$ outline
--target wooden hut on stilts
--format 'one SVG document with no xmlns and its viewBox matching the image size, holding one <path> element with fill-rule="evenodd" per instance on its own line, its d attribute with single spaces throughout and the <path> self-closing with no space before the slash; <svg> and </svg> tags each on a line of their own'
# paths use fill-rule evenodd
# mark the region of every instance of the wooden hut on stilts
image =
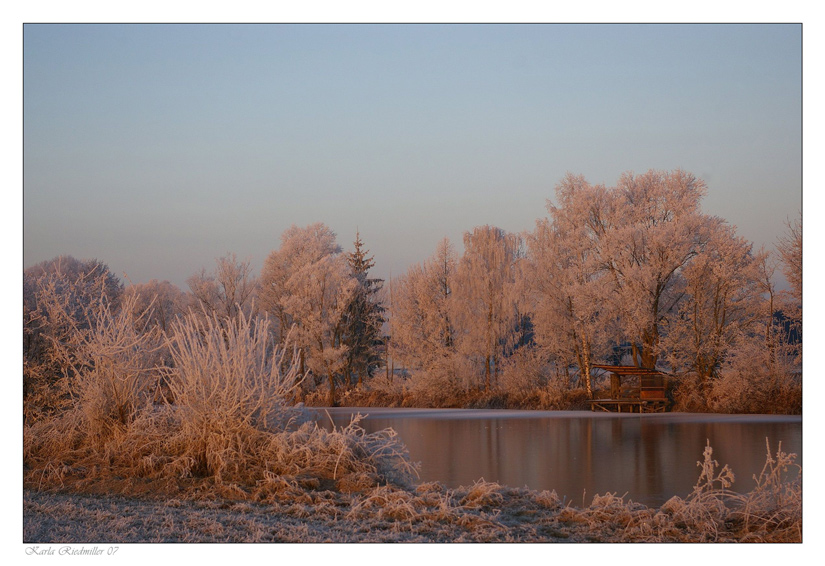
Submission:
<svg viewBox="0 0 825 566">
<path fill-rule="evenodd" d="M 610 374 L 610 389 L 596 392 L 598 397 L 589 401 L 592 411 L 600 410 L 610 412 L 666 412 L 669 403 L 666 394 L 667 375 L 654 369 L 631 366 L 604 365 L 594 364 L 591 370 L 599 370 Z"/>
</svg>

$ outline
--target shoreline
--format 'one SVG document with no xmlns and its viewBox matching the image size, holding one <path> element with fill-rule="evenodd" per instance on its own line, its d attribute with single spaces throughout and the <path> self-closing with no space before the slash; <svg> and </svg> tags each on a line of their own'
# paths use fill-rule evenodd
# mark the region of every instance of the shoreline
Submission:
<svg viewBox="0 0 825 566">
<path fill-rule="evenodd" d="M 322 414 L 326 412 L 341 414 L 360 413 L 365 417 L 373 416 L 398 415 L 408 417 L 423 417 L 454 418 L 458 419 L 498 417 L 515 418 L 568 418 L 572 415 L 584 418 L 647 418 L 661 420 L 725 421 L 730 420 L 796 422 L 802 422 L 803 414 L 739 413 L 689 412 L 673 411 L 654 413 L 640 413 L 593 411 L 579 408 L 567 409 L 482 408 L 454 407 L 403 407 L 340 405 L 334 407 L 307 405 L 305 409 Z"/>
</svg>

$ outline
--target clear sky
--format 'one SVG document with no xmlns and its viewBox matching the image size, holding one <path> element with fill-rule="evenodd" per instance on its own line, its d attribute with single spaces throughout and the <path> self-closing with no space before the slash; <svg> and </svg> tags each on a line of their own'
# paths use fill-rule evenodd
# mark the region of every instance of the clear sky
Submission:
<svg viewBox="0 0 825 566">
<path fill-rule="evenodd" d="M 460 247 L 462 232 L 486 223 L 514 231 L 532 229 L 556 183 L 568 172 L 584 175 L 590 182 L 614 185 L 622 172 L 682 168 L 704 179 L 709 187 L 703 210 L 726 218 L 757 246 L 773 244 L 802 206 L 802 29 L 800 25 L 218 25 L 25 25 L 23 49 L 24 154 L 23 267 L 63 254 L 103 260 L 120 276 L 125 271 L 134 283 L 165 278 L 185 289 L 185 279 L 229 251 L 251 260 L 256 274 L 288 226 L 324 222 L 337 232 L 340 245 L 350 249 L 357 228 L 376 260 L 376 276 L 397 275 L 431 255 L 444 235 Z"/>
</svg>

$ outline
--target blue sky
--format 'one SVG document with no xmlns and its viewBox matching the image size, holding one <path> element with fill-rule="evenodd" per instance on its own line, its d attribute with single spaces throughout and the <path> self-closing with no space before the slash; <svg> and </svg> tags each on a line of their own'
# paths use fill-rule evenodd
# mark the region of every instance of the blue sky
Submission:
<svg viewBox="0 0 825 566">
<path fill-rule="evenodd" d="M 165 278 L 185 288 L 185 279 L 229 251 L 251 260 L 256 273 L 287 227 L 322 221 L 338 233 L 339 243 L 349 249 L 357 228 L 376 259 L 376 276 L 396 275 L 430 256 L 445 235 L 460 247 L 462 232 L 486 223 L 517 232 L 533 228 L 556 184 L 568 171 L 612 186 L 623 172 L 683 168 L 703 178 L 709 185 L 704 211 L 724 217 L 757 245 L 771 246 L 802 207 L 802 31 L 800 25 L 536 25 L 26 25 L 24 29 L 24 212 L 24 267 L 61 254 L 100 259 L 135 282 Z"/>
</svg>

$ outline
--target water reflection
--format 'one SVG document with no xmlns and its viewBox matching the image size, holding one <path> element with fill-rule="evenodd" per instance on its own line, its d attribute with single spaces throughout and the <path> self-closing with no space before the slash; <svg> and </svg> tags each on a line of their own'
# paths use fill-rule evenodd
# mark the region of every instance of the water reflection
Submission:
<svg viewBox="0 0 825 566">
<path fill-rule="evenodd" d="M 660 505 L 673 495 L 686 496 L 696 482 L 700 471 L 698 465 L 708 439 L 714 449 L 713 456 L 721 465 L 728 464 L 736 474 L 735 490 L 748 491 L 755 485 L 753 474 L 758 475 L 765 462 L 765 438 L 770 439 L 772 455 L 781 440 L 784 452 L 795 452 L 801 465 L 801 417 L 770 416 L 657 414 L 613 415 L 584 412 L 550 412 L 454 410 L 359 409 L 369 415 L 361 424 L 369 432 L 392 427 L 408 447 L 412 460 L 421 462 L 421 481 L 439 481 L 451 487 L 470 484 L 481 478 L 512 486 L 554 490 L 578 504 L 589 503 L 593 495 L 612 492 L 649 505 Z M 337 408 L 326 410 L 337 425 L 346 425 L 356 409 Z"/>
</svg>

